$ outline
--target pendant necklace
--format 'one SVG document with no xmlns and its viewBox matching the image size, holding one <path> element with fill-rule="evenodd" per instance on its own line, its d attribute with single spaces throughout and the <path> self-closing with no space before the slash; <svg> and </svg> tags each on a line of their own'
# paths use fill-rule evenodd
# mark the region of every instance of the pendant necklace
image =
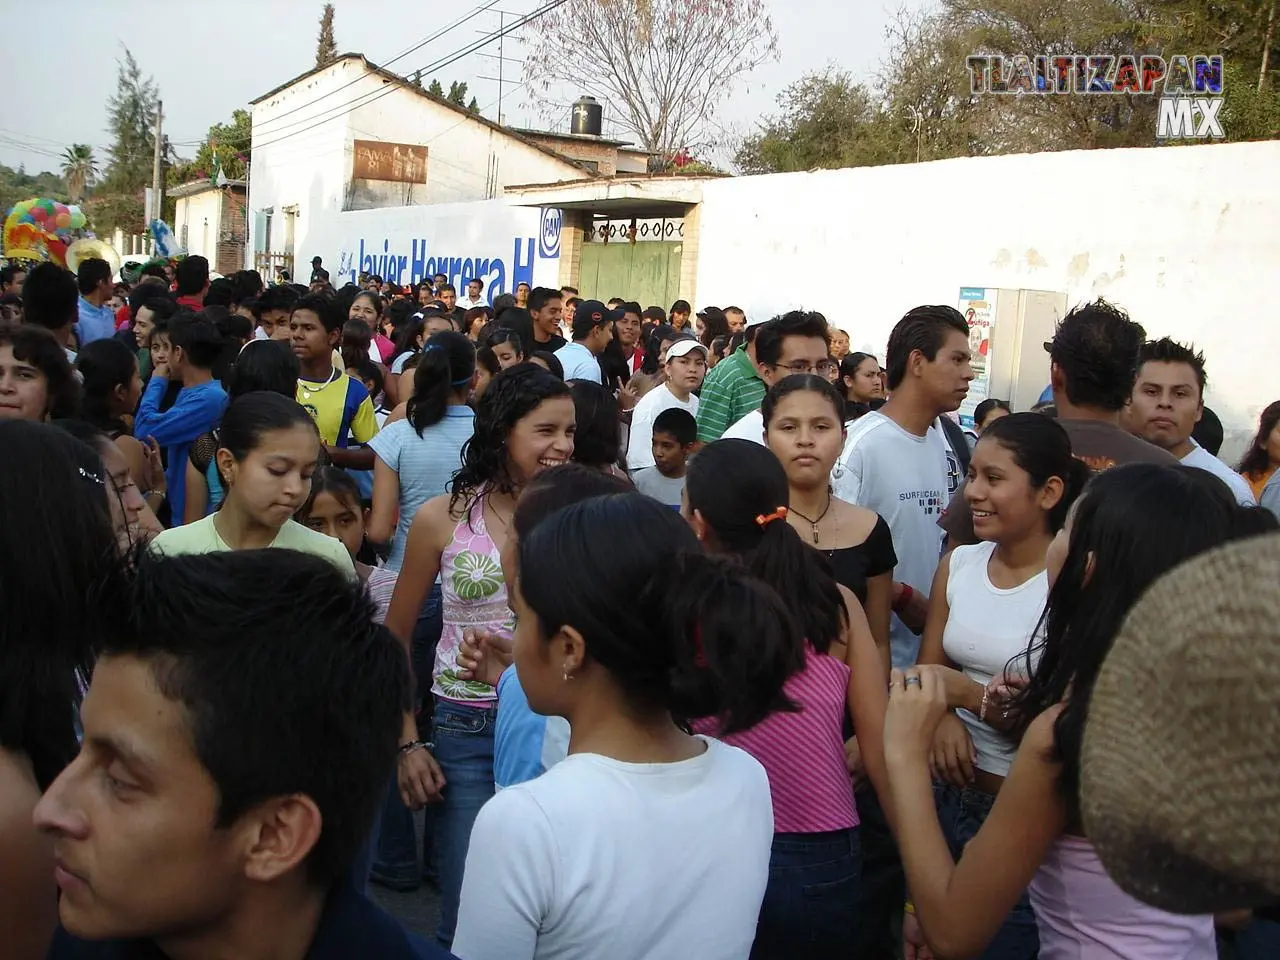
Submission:
<svg viewBox="0 0 1280 960">
<path fill-rule="evenodd" d="M 819 524 L 825 518 L 831 507 L 833 498 L 832 497 L 830 488 L 828 488 L 828 495 L 826 503 L 822 511 L 817 518 L 810 518 L 793 507 L 790 508 L 790 512 L 811 525 L 812 542 L 816 546 L 819 542 Z"/>
</svg>

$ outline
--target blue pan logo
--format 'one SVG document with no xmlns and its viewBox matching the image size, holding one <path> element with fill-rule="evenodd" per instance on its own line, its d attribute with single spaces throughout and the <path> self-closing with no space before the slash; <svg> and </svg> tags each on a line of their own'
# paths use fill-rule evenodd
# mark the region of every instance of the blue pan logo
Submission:
<svg viewBox="0 0 1280 960">
<path fill-rule="evenodd" d="M 560 251 L 560 234 L 562 222 L 562 210 L 553 208 L 544 208 L 541 213 L 541 220 L 539 242 L 539 255 L 545 259 L 553 259 L 558 258 Z"/>
</svg>

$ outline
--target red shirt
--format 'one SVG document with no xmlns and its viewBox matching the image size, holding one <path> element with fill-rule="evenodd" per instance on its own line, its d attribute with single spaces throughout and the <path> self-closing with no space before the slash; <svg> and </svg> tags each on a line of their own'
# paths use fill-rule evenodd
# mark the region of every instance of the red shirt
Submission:
<svg viewBox="0 0 1280 960">
<path fill-rule="evenodd" d="M 189 295 L 176 298 L 176 304 L 180 307 L 185 307 L 197 312 L 201 310 L 203 306 L 203 294 L 197 295 Z"/>
</svg>

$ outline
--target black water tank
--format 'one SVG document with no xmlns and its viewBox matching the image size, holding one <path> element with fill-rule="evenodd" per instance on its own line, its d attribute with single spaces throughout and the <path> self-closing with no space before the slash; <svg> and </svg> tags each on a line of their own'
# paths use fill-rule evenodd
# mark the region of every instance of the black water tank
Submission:
<svg viewBox="0 0 1280 960">
<path fill-rule="evenodd" d="M 586 135 L 598 137 L 602 135 L 602 119 L 603 109 L 601 104 L 594 98 L 590 96 L 582 96 L 573 104 L 572 111 L 571 132 L 576 135 Z"/>
</svg>

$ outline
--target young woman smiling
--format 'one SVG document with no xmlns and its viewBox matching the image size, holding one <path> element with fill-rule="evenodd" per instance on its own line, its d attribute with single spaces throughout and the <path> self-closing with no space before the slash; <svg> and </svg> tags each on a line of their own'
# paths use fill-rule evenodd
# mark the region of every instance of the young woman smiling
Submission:
<svg viewBox="0 0 1280 960">
<path fill-rule="evenodd" d="M 1041 617 L 1048 592 L 1045 556 L 1069 509 L 1088 478 L 1088 467 L 1072 456 L 1070 440 L 1060 424 L 1040 414 L 1019 413 L 993 421 L 975 448 L 965 491 L 981 544 L 958 547 L 940 563 L 930 595 L 931 604 L 918 662 L 939 664 L 960 670 L 969 681 L 963 701 L 938 724 L 931 759 L 939 817 L 952 854 L 957 856 L 986 820 L 1008 772 L 1016 748 L 1014 743 L 994 722 L 990 685 L 1003 679 L 1006 664 L 1026 656 Z M 1028 897 L 1023 894 L 982 956 L 991 960 L 1032 960 L 1039 947 L 1035 922 Z"/>
<path fill-rule="evenodd" d="M 568 386 L 533 364 L 519 364 L 495 376 L 476 408 L 473 435 L 463 448 L 462 465 L 452 482 L 451 492 L 428 500 L 416 513 L 409 528 L 400 575 L 385 623 L 408 650 L 423 601 L 439 573 L 442 591 L 444 627 L 433 665 L 434 755 L 420 738 L 412 709 L 405 714 L 398 774 L 403 801 L 413 809 L 438 798 L 442 801 L 434 817 L 443 900 L 438 940 L 447 945 L 453 940 L 459 893 L 471 828 L 479 809 L 494 793 L 493 750 L 497 692 L 488 684 L 460 677 L 457 655 L 465 628 L 475 628 L 510 637 L 513 624 L 499 557 L 521 489 L 544 468 L 568 462 L 573 452 L 575 409 Z"/>
<path fill-rule="evenodd" d="M 1108 877 L 1083 830 L 1079 806 L 1082 741 L 1094 683 L 1116 635 L 1134 603 L 1161 575 L 1184 561 L 1259 529 L 1220 481 L 1194 468 L 1132 464 L 1112 468 L 1092 479 L 1043 557 L 1048 590 L 1042 640 L 1020 660 L 1030 679 L 1012 702 L 1000 700 L 995 709 L 1009 713 L 1018 747 L 986 819 L 961 851 L 953 852 L 937 819 L 929 766 L 937 727 L 953 704 L 966 703 L 984 713 L 976 683 L 962 672 L 924 664 L 893 672 L 885 724 L 885 745 L 892 800 L 899 822 L 912 825 L 897 836 L 919 930 L 905 930 L 914 946 L 926 941 L 935 956 L 978 957 L 997 934 L 1026 891 L 1037 921 L 1040 960 L 1215 960 L 1213 917 L 1177 916 L 1134 901 Z M 980 535 L 993 534 L 1008 521 L 1007 509 L 987 496 Z M 990 444 L 1014 415 L 1002 419 L 978 445 Z"/>
</svg>

